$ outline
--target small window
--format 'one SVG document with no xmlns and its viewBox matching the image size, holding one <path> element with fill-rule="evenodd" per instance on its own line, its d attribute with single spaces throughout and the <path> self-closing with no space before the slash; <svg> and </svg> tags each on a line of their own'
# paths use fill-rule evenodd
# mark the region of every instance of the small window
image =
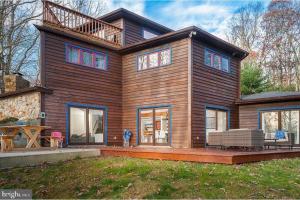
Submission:
<svg viewBox="0 0 300 200">
<path fill-rule="evenodd" d="M 68 61 L 72 63 L 78 64 L 80 63 L 79 56 L 79 50 L 77 48 L 71 47 L 68 49 L 69 56 L 68 57 Z"/>
<path fill-rule="evenodd" d="M 143 35 L 144 39 L 149 39 L 153 38 L 157 36 L 158 35 L 146 29 L 143 29 Z"/>
<path fill-rule="evenodd" d="M 138 59 L 138 70 L 148 69 L 147 68 L 147 55 L 141 55 L 143 56 L 139 56 Z"/>
<path fill-rule="evenodd" d="M 93 56 L 92 53 L 86 51 L 82 51 L 82 63 L 83 65 L 92 67 L 92 63 L 93 65 L 92 60 L 93 60 L 92 57 Z"/>
<path fill-rule="evenodd" d="M 96 53 L 95 56 L 95 67 L 98 69 L 106 69 L 106 56 L 103 54 Z"/>
<path fill-rule="evenodd" d="M 221 57 L 218 55 L 214 55 L 214 60 L 213 67 L 218 68 L 216 69 L 221 69 Z"/>
<path fill-rule="evenodd" d="M 169 49 L 167 49 L 160 52 L 161 59 L 160 57 L 161 62 L 161 64 L 160 62 L 161 66 L 171 64 L 171 50 Z"/>
<path fill-rule="evenodd" d="M 213 51 L 207 50 L 205 50 L 205 65 L 221 70 L 227 72 L 229 72 L 229 61 L 228 57 L 222 55 Z"/>
<path fill-rule="evenodd" d="M 226 58 L 222 57 L 222 70 L 228 72 L 229 70 L 229 60 Z"/>
<path fill-rule="evenodd" d="M 205 51 L 205 64 L 209 66 L 211 66 L 211 62 L 212 56 L 213 54 L 211 52 L 207 51 Z"/>
<path fill-rule="evenodd" d="M 156 67 L 158 67 L 158 53 L 157 52 L 155 53 L 149 54 L 149 68 Z"/>
<path fill-rule="evenodd" d="M 147 69 L 152 68 L 163 66 L 171 64 L 171 49 L 169 48 L 167 49 L 166 49 L 143 55 L 139 55 L 137 58 L 137 62 L 138 70 L 143 70 Z"/>
<path fill-rule="evenodd" d="M 89 67 L 93 67 L 99 69 L 107 69 L 107 56 L 106 54 L 87 49 L 67 44 L 66 47 L 66 60 L 67 62 L 81 65 Z"/>
</svg>

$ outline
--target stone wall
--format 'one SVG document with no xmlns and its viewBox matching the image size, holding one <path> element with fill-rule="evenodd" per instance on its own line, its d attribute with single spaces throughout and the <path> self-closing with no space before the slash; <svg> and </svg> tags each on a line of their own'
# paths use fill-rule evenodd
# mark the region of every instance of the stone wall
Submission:
<svg viewBox="0 0 300 200">
<path fill-rule="evenodd" d="M 28 88 L 30 85 L 29 81 L 25 80 L 21 75 L 15 74 L 11 74 L 9 75 L 5 75 L 4 78 L 4 91 L 7 92 L 14 92 L 21 89 L 26 88 Z"/>
<path fill-rule="evenodd" d="M 5 98 L 0 99 L 0 120 L 2 120 L 8 117 L 14 117 L 23 120 L 33 119 L 37 119 L 39 116 L 41 107 L 40 103 L 41 101 L 41 97 L 40 92 L 29 92 L 31 93 L 26 93 L 15 96 L 12 96 Z"/>
</svg>

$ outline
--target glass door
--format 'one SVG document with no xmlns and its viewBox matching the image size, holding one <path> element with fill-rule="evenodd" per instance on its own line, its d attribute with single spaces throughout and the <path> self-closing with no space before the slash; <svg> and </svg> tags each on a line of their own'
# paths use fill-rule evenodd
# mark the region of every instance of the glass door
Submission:
<svg viewBox="0 0 300 200">
<path fill-rule="evenodd" d="M 89 109 L 89 143 L 103 143 L 104 141 L 104 120 L 103 115 L 104 117 L 103 110 L 101 110 Z"/>
<path fill-rule="evenodd" d="M 139 112 L 139 133 L 140 139 L 139 143 L 141 144 L 148 145 L 167 145 L 170 143 L 169 140 L 170 135 L 169 134 L 169 108 L 153 108 L 149 109 L 141 109 Z"/>
<path fill-rule="evenodd" d="M 104 111 L 99 109 L 82 108 L 76 107 L 70 107 L 70 117 L 69 122 L 70 128 L 69 126 L 70 135 L 69 133 L 70 144 L 100 144 L 104 143 Z"/>
</svg>

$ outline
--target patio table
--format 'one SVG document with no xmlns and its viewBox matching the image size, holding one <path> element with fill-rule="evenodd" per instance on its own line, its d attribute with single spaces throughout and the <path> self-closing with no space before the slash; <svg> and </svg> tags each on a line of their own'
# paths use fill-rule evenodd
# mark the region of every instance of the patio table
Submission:
<svg viewBox="0 0 300 200">
<path fill-rule="evenodd" d="M 48 126 L 32 125 L 12 125 L 10 126 L 0 126 L 0 132 L 2 132 L 4 136 L 5 135 L 16 136 L 18 132 L 20 132 L 22 129 L 28 140 L 28 144 L 27 142 L 26 148 L 33 148 L 33 147 L 37 148 L 41 147 L 39 143 L 38 144 L 38 140 L 42 130 L 48 129 L 52 128 Z"/>
</svg>

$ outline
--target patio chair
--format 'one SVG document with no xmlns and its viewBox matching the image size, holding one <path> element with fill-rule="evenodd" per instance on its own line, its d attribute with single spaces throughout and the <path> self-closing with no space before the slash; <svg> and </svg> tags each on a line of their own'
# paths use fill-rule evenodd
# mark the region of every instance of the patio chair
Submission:
<svg viewBox="0 0 300 200">
<path fill-rule="evenodd" d="M 11 151 L 12 150 L 14 146 L 13 142 L 14 136 L 8 135 L 0 135 L 1 145 L 1 152 L 7 151 Z"/>
<path fill-rule="evenodd" d="M 295 143 L 295 134 L 293 133 L 286 132 L 278 130 L 274 133 L 266 133 L 265 135 L 265 139 L 264 146 L 270 148 L 268 147 L 273 146 L 277 149 L 277 147 L 281 147 L 286 146 L 292 149 Z"/>
<path fill-rule="evenodd" d="M 64 137 L 63 137 L 61 132 L 56 131 L 51 133 L 50 144 L 51 147 L 56 147 L 56 148 L 58 147 L 62 148 L 63 141 Z"/>
</svg>

